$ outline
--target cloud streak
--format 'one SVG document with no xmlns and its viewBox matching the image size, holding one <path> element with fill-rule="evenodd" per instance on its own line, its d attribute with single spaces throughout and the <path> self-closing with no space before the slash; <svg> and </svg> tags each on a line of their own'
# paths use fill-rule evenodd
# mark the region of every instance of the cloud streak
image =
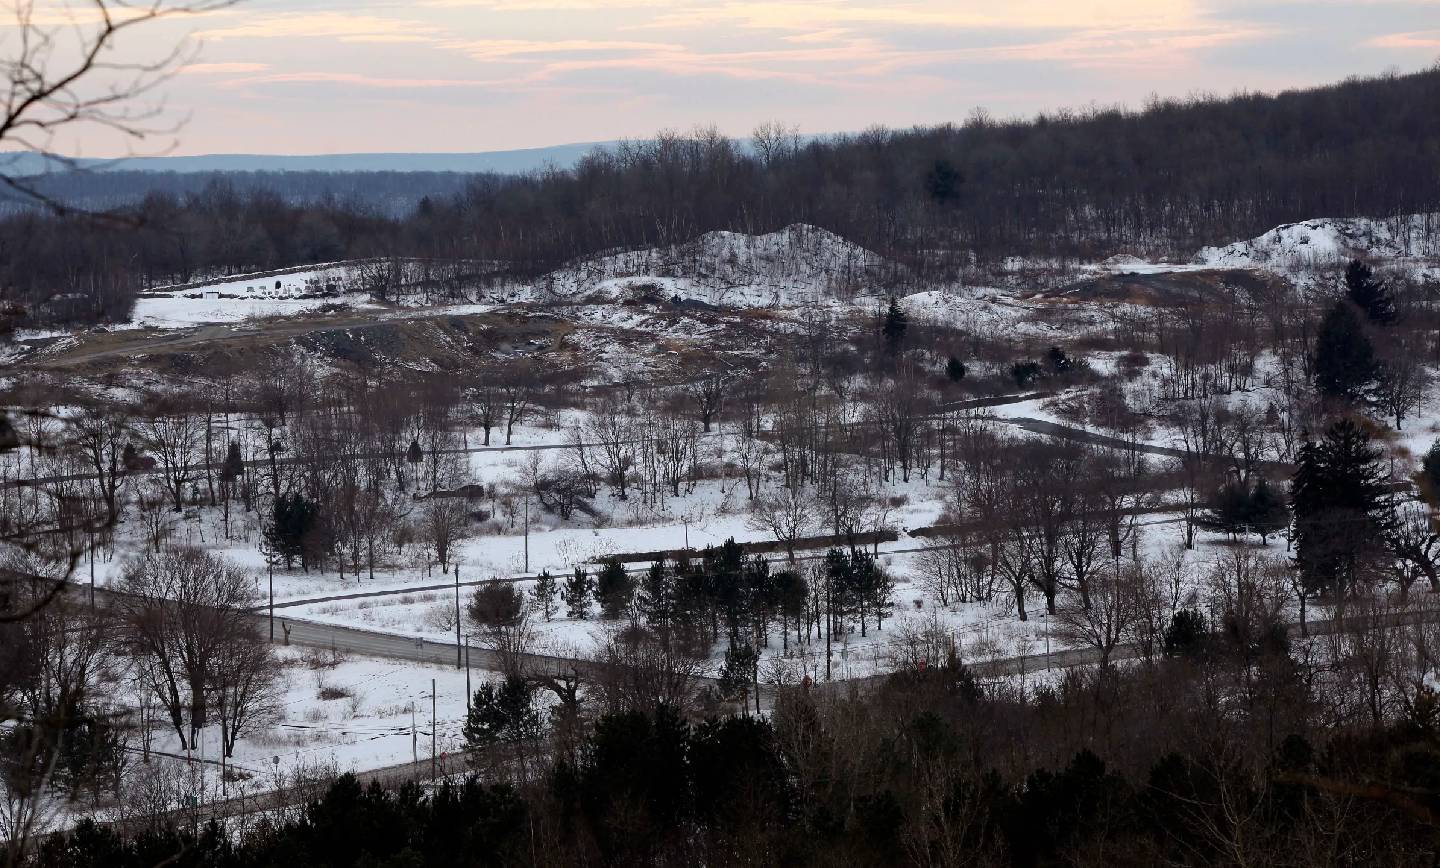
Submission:
<svg viewBox="0 0 1440 868">
<path fill-rule="evenodd" d="M 860 128 L 875 123 L 937 122 L 962 117 L 978 104 L 1007 115 L 1098 101 L 1138 103 L 1153 91 L 1173 93 L 1293 86 L 1426 61 L 1440 49 L 1435 0 L 1324 0 L 1007 0 L 413 0 L 356 0 L 353 11 L 317 7 L 312 0 L 271 0 L 266 8 L 239 7 L 200 21 L 205 57 L 176 81 L 177 103 L 189 102 L 203 141 L 235 151 L 269 106 L 294 145 L 267 143 L 267 147 L 302 151 L 305 138 L 348 133 L 379 137 L 414 128 L 448 132 L 469 124 L 486 138 L 464 147 L 508 147 L 645 134 L 655 129 L 714 121 L 739 134 L 760 118 L 788 118 L 813 131 Z M 244 124 L 225 112 L 212 128 L 204 112 L 216 90 L 244 101 Z M 410 117 L 375 120 L 375 102 L 399 103 L 412 93 L 417 100 Z M 420 105 L 422 92 L 467 94 L 441 115 L 439 97 Z M 455 150 L 461 144 L 438 139 L 419 149 Z"/>
</svg>

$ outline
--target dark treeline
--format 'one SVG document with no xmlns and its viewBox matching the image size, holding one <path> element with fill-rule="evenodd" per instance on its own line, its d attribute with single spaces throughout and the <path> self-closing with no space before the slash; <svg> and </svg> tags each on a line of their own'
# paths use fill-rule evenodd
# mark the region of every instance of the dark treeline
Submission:
<svg viewBox="0 0 1440 868">
<path fill-rule="evenodd" d="M 197 834 L 160 816 L 128 839 L 88 821 L 39 845 L 34 863 L 41 866 L 500 865 L 1292 865 L 1431 865 L 1437 844 L 1434 798 L 1434 706 L 1423 704 L 1392 724 L 1367 724 L 1350 715 L 1321 670 L 1292 650 L 1269 615 L 1235 609 L 1215 633 L 1179 619 L 1166 634 L 1166 652 L 1128 672 L 1073 673 L 1054 687 L 982 684 L 955 661 L 893 674 L 874 692 L 842 698 L 817 689 L 786 688 L 768 718 L 735 715 L 693 720 L 663 702 L 616 708 L 582 724 L 582 738 L 552 743 L 542 773 L 450 780 L 428 794 L 413 784 L 394 791 L 363 787 L 347 775 L 304 809 L 276 812 L 236 834 L 210 827 Z"/>
<path fill-rule="evenodd" d="M 56 173 L 27 179 L 27 184 L 40 194 L 68 206 L 89 211 L 109 210 L 133 205 L 156 193 L 182 198 L 201 194 L 214 184 L 222 184 L 247 194 L 262 191 L 273 192 L 291 205 L 312 205 L 339 202 L 356 211 L 372 210 L 390 217 L 403 217 L 413 212 L 423 197 L 447 198 L 459 194 L 476 179 L 475 173 L 416 171 L 237 171 L 167 172 L 135 170 L 90 171 Z M 41 207 L 34 199 L 16 191 L 0 191 L 0 212 L 25 212 Z"/>
<path fill-rule="evenodd" d="M 916 280 L 945 279 L 967 265 L 1008 255 L 1099 256 L 1126 249 L 1185 255 L 1201 245 L 1259 234 L 1276 224 L 1319 216 L 1384 216 L 1440 210 L 1440 119 L 1416 107 L 1440 103 L 1440 69 L 1410 75 L 1351 80 L 1333 86 L 1278 94 L 1156 101 L 1140 111 L 1101 109 L 1051 114 L 1024 121 L 994 121 L 979 112 L 966 123 L 900 131 L 876 130 L 806 142 L 783 125 L 762 126 L 745 145 L 710 131 L 666 135 L 591 153 L 574 168 L 519 176 L 480 176 L 455 197 L 424 198 L 405 219 L 362 214 L 332 202 L 293 205 L 284 195 L 221 184 L 184 197 L 160 192 L 125 210 L 125 224 L 25 215 L 0 222 L 0 287 L 32 306 L 59 293 L 121 299 L 89 304 L 90 317 L 113 316 L 125 293 L 150 283 L 188 280 L 197 274 L 259 270 L 345 256 L 403 255 L 505 262 L 516 277 L 532 277 L 578 256 L 616 248 L 678 243 L 715 228 L 764 233 L 798 221 L 819 225 L 904 263 Z"/>
</svg>

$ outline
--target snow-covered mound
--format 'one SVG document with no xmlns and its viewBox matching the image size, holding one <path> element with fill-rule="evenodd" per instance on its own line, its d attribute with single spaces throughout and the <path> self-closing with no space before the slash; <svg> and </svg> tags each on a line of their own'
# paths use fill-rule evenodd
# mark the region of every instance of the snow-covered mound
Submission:
<svg viewBox="0 0 1440 868">
<path fill-rule="evenodd" d="M 1359 257 L 1380 260 L 1425 260 L 1440 257 L 1440 214 L 1421 214 L 1387 218 L 1325 218 L 1279 226 L 1256 238 L 1218 247 L 1205 247 L 1196 254 L 1195 263 L 1216 267 L 1291 269 L 1328 265 Z"/>
<path fill-rule="evenodd" d="M 822 228 L 796 223 L 776 232 L 757 236 L 725 231 L 712 231 L 683 244 L 607 255 L 571 264 L 542 278 L 535 288 L 545 298 L 621 300 L 628 297 L 651 295 L 739 307 L 796 305 L 831 297 L 847 298 L 875 291 L 896 268 L 889 261 Z"/>
</svg>

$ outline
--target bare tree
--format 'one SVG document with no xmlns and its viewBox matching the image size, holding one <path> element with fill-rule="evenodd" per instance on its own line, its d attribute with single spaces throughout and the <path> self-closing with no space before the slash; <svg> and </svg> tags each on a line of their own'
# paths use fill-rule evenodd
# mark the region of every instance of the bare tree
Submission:
<svg viewBox="0 0 1440 868">
<path fill-rule="evenodd" d="M 1405 416 L 1419 408 L 1429 387 L 1431 378 L 1428 370 L 1422 361 L 1423 357 L 1421 350 L 1410 340 L 1401 339 L 1393 342 L 1390 352 L 1386 353 L 1383 365 L 1383 371 L 1376 394 L 1378 406 L 1393 418 L 1397 429 L 1401 429 Z"/>
<path fill-rule="evenodd" d="M 129 564 L 118 582 L 118 605 L 125 627 L 122 642 L 139 661 L 141 681 L 159 700 L 184 748 L 193 747 L 197 732 L 211 722 L 212 699 L 220 693 L 221 712 L 238 731 L 261 705 L 274 671 L 264 660 L 269 652 L 249 611 L 258 601 L 253 577 L 218 557 L 197 549 L 183 548 L 145 556 Z M 239 673 L 241 661 L 254 665 L 241 677 Z M 257 644 L 264 653 L 252 649 Z"/>
<path fill-rule="evenodd" d="M 816 506 L 804 490 L 798 487 L 792 488 L 782 488 L 771 494 L 762 495 L 751 502 L 750 526 L 755 529 L 772 533 L 776 539 L 784 544 L 788 559 L 794 563 L 796 542 L 816 527 Z"/>
<path fill-rule="evenodd" d="M 171 498 L 174 513 L 183 512 L 186 488 L 196 477 L 199 459 L 199 449 L 203 428 L 195 416 L 186 412 L 175 412 L 142 423 L 139 427 L 143 442 L 156 459 L 157 467 Z"/>
<path fill-rule="evenodd" d="M 615 489 L 617 497 L 622 500 L 627 499 L 627 481 L 636 461 L 636 447 L 637 431 L 625 405 L 617 401 L 608 401 L 597 409 L 591 421 L 584 427 L 583 434 L 593 445 L 597 460 L 607 482 Z M 585 452 L 582 446 L 581 456 L 583 464 Z"/>
<path fill-rule="evenodd" d="M 129 425 L 127 416 L 122 409 L 87 407 L 72 423 L 74 433 L 71 441 L 74 448 L 94 472 L 95 484 L 104 503 L 109 521 L 114 522 L 119 516 L 118 494 L 125 480 L 127 469 L 124 462 L 125 448 L 129 441 Z"/>
<path fill-rule="evenodd" d="M 723 408 L 727 387 L 727 379 L 721 371 L 706 371 L 685 386 L 685 390 L 700 419 L 705 434 L 711 431 L 713 421 Z"/>
<path fill-rule="evenodd" d="M 499 381 L 499 387 L 503 403 L 507 446 L 512 444 L 513 429 L 530 410 L 535 396 L 540 386 L 539 372 L 532 363 L 524 362 L 507 367 Z"/>
<path fill-rule="evenodd" d="M 1434 518 L 1424 503 L 1408 502 L 1397 507 L 1395 511 L 1396 520 L 1386 533 L 1386 542 L 1392 557 L 1390 571 L 1399 586 L 1402 598 L 1408 597 L 1410 589 L 1421 577 L 1428 582 L 1432 591 L 1440 593 L 1440 535 L 1437 531 Z"/>
<path fill-rule="evenodd" d="M 421 514 L 422 532 L 442 570 L 448 570 L 455 545 L 470 536 L 470 517 L 462 500 L 456 498 L 440 497 L 431 499 Z"/>
<path fill-rule="evenodd" d="M 1094 649 L 1098 652 L 1100 667 L 1109 667 L 1114 650 L 1131 635 L 1132 628 L 1143 618 L 1145 600 L 1138 570 L 1132 566 L 1117 574 L 1106 571 L 1090 580 L 1088 602 L 1062 608 L 1058 615 L 1061 634 L 1074 642 Z"/>
<path fill-rule="evenodd" d="M 215 10 L 234 4 L 237 0 L 192 0 L 183 3 L 154 0 L 138 4 L 117 0 L 91 0 L 78 9 L 18 0 L 10 5 L 14 18 L 6 44 L 10 51 L 0 63 L 6 88 L 0 123 L 0 141 L 7 152 L 33 152 L 72 169 L 79 164 L 55 152 L 59 137 L 103 128 L 131 142 L 175 133 L 174 123 L 165 121 L 163 106 L 146 100 L 194 56 L 190 46 L 182 42 L 147 59 L 119 60 L 115 50 L 134 31 L 146 31 L 164 20 Z M 72 209 L 43 193 L 23 177 L 36 172 L 11 170 L 0 173 L 0 182 L 28 198 L 61 213 Z"/>
</svg>

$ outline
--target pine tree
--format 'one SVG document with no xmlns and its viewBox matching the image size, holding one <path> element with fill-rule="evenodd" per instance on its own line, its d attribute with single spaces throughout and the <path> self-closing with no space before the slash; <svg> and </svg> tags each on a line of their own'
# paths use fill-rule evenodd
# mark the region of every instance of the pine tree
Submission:
<svg viewBox="0 0 1440 868">
<path fill-rule="evenodd" d="M 418 439 L 413 439 L 407 450 L 405 459 L 411 466 L 411 473 L 412 481 L 416 479 L 419 471 L 419 466 L 423 459 L 423 452 Z M 401 482 L 402 490 L 404 481 L 402 475 Z M 416 485 L 418 489 L 418 483 Z"/>
<path fill-rule="evenodd" d="M 887 350 L 892 354 L 896 353 L 900 348 L 904 340 L 908 326 L 908 318 L 895 296 L 890 296 L 889 306 L 882 325 L 882 333 L 887 345 Z"/>
<path fill-rule="evenodd" d="M 1046 354 L 1046 360 L 1052 371 L 1057 375 L 1062 375 L 1071 371 L 1074 366 L 1074 362 L 1067 354 L 1064 350 L 1059 347 L 1051 347 Z"/>
<path fill-rule="evenodd" d="M 475 692 L 463 728 L 463 734 L 469 747 L 480 750 L 500 744 L 518 744 L 540 735 L 541 719 L 534 702 L 534 689 L 523 677 L 509 676 L 502 683 L 483 682 Z"/>
<path fill-rule="evenodd" d="M 555 600 L 558 590 L 555 578 L 547 570 L 543 570 L 537 577 L 535 585 L 531 592 L 532 597 L 542 611 L 546 621 L 551 621 L 553 612 Z"/>
<path fill-rule="evenodd" d="M 1215 492 L 1207 509 L 1196 521 L 1199 526 L 1238 537 L 1244 533 L 1253 532 L 1260 536 L 1262 543 L 1267 542 L 1269 536 L 1284 528 L 1289 521 L 1289 509 L 1283 497 L 1275 491 L 1267 479 L 1258 475 L 1253 481 L 1231 480 Z"/>
<path fill-rule="evenodd" d="M 1380 462 L 1382 452 L 1371 445 L 1369 435 L 1350 419 L 1341 419 L 1328 429 L 1323 442 L 1306 444 L 1300 448 L 1291 496 L 1295 519 L 1295 559 L 1307 593 L 1349 596 L 1375 571 L 1383 554 L 1383 542 L 1394 523 Z"/>
<path fill-rule="evenodd" d="M 1422 460 L 1421 476 L 1422 492 L 1434 502 L 1440 502 L 1440 440 L 1437 440 L 1427 451 Z"/>
<path fill-rule="evenodd" d="M 228 446 L 227 453 L 220 470 L 219 477 L 221 481 L 227 484 L 232 483 L 244 474 L 244 463 L 239 443 L 232 440 Z"/>
<path fill-rule="evenodd" d="M 1011 374 L 1018 387 L 1023 388 L 1030 386 L 1042 375 L 1042 368 L 1036 361 L 1024 361 L 1013 364 Z"/>
<path fill-rule="evenodd" d="M 1288 525 L 1290 517 L 1289 506 L 1281 493 L 1277 492 L 1268 480 L 1263 476 L 1258 479 L 1250 495 L 1248 523 L 1251 530 L 1259 535 L 1263 544 L 1267 544 L 1269 536 L 1277 533 Z"/>
<path fill-rule="evenodd" d="M 950 381 L 956 383 L 960 382 L 965 378 L 967 371 L 965 364 L 956 356 L 950 356 L 946 366 L 946 374 Z"/>
<path fill-rule="evenodd" d="M 295 558 L 299 557 L 303 569 L 308 570 L 307 554 L 309 538 L 316 529 L 319 517 L 318 508 L 297 492 L 276 498 L 273 504 L 271 521 L 264 534 L 272 550 L 284 558 L 287 570 L 291 567 Z"/>
<path fill-rule="evenodd" d="M 1346 270 L 1345 281 L 1349 298 L 1359 308 L 1364 311 L 1369 319 L 1378 324 L 1384 325 L 1393 323 L 1397 317 L 1396 307 L 1390 290 L 1385 283 L 1374 276 L 1373 271 L 1367 264 L 1359 260 L 1353 260 Z"/>
<path fill-rule="evenodd" d="M 1380 365 L 1375 356 L 1373 348 L 1351 306 L 1343 300 L 1336 303 L 1324 320 L 1317 338 L 1314 363 L 1316 387 L 1323 396 L 1350 402 L 1359 402 L 1366 399 L 1380 375 Z"/>
<path fill-rule="evenodd" d="M 745 704 L 758 676 L 759 652 L 748 643 L 731 643 L 727 650 L 718 679 L 718 686 L 721 694 L 728 698 L 738 698 Z"/>
<path fill-rule="evenodd" d="M 593 587 L 593 583 L 583 567 L 576 567 L 573 573 L 567 580 L 561 593 L 562 601 L 566 604 L 568 617 L 575 619 L 585 619 L 589 616 Z"/>
<path fill-rule="evenodd" d="M 620 618 L 628 607 L 635 594 L 635 584 L 624 567 L 619 561 L 611 560 L 604 565 L 597 575 L 595 596 L 599 602 L 602 619 L 613 620 Z"/>
<path fill-rule="evenodd" d="M 1251 501 L 1249 487 L 1238 480 L 1231 480 L 1222 486 L 1212 494 L 1207 508 L 1196 520 L 1196 524 L 1205 529 L 1224 533 L 1236 538 L 1248 529 Z"/>
<path fill-rule="evenodd" d="M 651 627 L 662 632 L 669 627 L 675 611 L 675 584 L 672 574 L 662 559 L 652 564 L 642 579 L 638 590 L 640 607 L 647 624 Z"/>
</svg>

